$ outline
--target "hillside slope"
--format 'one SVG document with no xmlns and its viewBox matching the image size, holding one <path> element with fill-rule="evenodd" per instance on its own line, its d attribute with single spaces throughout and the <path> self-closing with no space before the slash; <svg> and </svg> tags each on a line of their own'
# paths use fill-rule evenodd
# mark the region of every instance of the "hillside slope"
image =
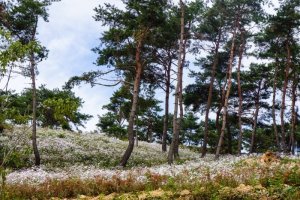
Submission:
<svg viewBox="0 0 300 200">
<path fill-rule="evenodd" d="M 294 199 L 300 197 L 300 158 L 291 156 L 264 160 L 258 155 L 236 157 L 229 155 L 223 156 L 215 161 L 212 154 L 201 160 L 198 153 L 186 149 L 180 149 L 180 159 L 176 164 L 171 166 L 166 164 L 166 154 L 161 152 L 161 145 L 153 143 L 139 142 L 139 146 L 135 148 L 129 163 L 129 167 L 125 169 L 117 167 L 118 162 L 127 145 L 127 141 L 122 141 L 99 134 L 84 133 L 76 133 L 58 130 L 44 129 L 38 129 L 38 141 L 43 165 L 38 168 L 32 167 L 33 159 L 30 144 L 30 130 L 19 128 L 4 134 L 0 138 L 4 151 L 8 152 L 8 163 L 16 165 L 19 169 L 8 169 L 4 189 L 1 190 L 1 195 L 5 194 L 8 199 L 48 199 L 52 197 L 69 198 L 76 197 L 84 199 L 89 199 L 88 197 L 79 195 L 97 196 L 97 199 L 115 198 L 120 199 L 147 199 L 154 195 L 161 194 L 155 199 L 186 198 L 193 199 L 197 197 L 201 199 L 211 199 L 214 195 L 220 199 L 226 198 L 257 199 L 262 195 L 269 199 L 277 199 L 283 197 L 290 197 Z"/>
</svg>

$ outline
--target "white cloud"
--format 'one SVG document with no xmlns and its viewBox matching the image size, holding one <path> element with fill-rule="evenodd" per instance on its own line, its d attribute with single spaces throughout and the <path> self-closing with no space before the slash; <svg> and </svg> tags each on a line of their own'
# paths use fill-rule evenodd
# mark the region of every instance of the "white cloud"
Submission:
<svg viewBox="0 0 300 200">
<path fill-rule="evenodd" d="M 105 2 L 109 2 L 117 5 L 121 3 L 121 1 L 93 0 L 84 1 L 80 0 L 64 0 L 57 3 L 53 3 L 49 8 L 49 22 L 41 22 L 39 25 L 39 37 L 43 45 L 45 46 L 50 50 L 48 59 L 39 65 L 40 74 L 37 81 L 41 84 L 47 84 L 47 87 L 51 88 L 60 87 L 72 76 L 81 74 L 84 72 L 97 69 L 97 67 L 92 63 L 95 62 L 97 56 L 90 50 L 100 44 L 98 39 L 105 27 L 101 27 L 101 23 L 94 21 L 93 17 L 96 13 L 92 9 Z M 82 98 L 85 102 L 81 111 L 94 116 L 94 118 L 88 122 L 86 126 L 87 130 L 93 130 L 97 121 L 97 114 L 103 114 L 102 107 L 103 105 L 108 103 L 110 97 L 113 91 L 112 88 L 98 87 L 91 88 L 90 85 L 82 85 L 82 86 L 74 89 L 75 93 Z"/>
<path fill-rule="evenodd" d="M 93 16 L 95 15 L 94 8 L 101 4 L 109 2 L 116 5 L 121 5 L 121 1 L 117 0 L 62 0 L 61 2 L 53 3 L 49 8 L 49 22 L 40 21 L 38 28 L 38 37 L 42 44 L 50 51 L 47 59 L 39 64 L 38 68 L 39 74 L 37 77 L 37 85 L 46 84 L 48 88 L 60 88 L 71 76 L 78 75 L 97 68 L 93 63 L 98 57 L 90 50 L 100 44 L 98 39 L 105 27 L 102 27 L 101 23 L 94 21 Z M 94 118 L 88 122 L 86 126 L 87 130 L 94 130 L 97 122 L 97 114 L 103 114 L 102 106 L 108 103 L 111 95 L 115 88 L 97 87 L 92 88 L 88 85 L 84 85 L 74 89 L 76 95 L 81 97 L 85 103 L 81 111 L 94 116 Z M 21 91 L 26 87 L 30 87 L 30 79 L 19 76 L 14 76 L 10 83 L 10 89 Z"/>
<path fill-rule="evenodd" d="M 48 59 L 39 64 L 39 70 L 40 74 L 37 78 L 37 85 L 46 84 L 48 88 L 60 88 L 71 76 L 78 75 L 97 68 L 93 63 L 98 57 L 90 50 L 100 44 L 98 39 L 101 35 L 101 32 L 105 29 L 100 22 L 95 22 L 93 16 L 95 15 L 94 8 L 105 3 L 110 3 L 122 8 L 122 2 L 119 0 L 62 0 L 61 2 L 53 3 L 49 8 L 49 22 L 39 22 L 39 38 L 43 45 L 50 49 Z M 82 112 L 94 115 L 94 118 L 87 123 L 87 130 L 93 130 L 97 121 L 97 114 L 103 114 L 102 106 L 108 103 L 111 95 L 116 88 L 98 87 L 90 88 L 90 85 L 84 85 L 75 89 L 75 93 L 85 101 Z M 30 79 L 25 79 L 21 77 L 15 77 L 11 83 L 11 88 L 18 91 L 30 86 Z M 188 84 L 189 80 L 187 76 L 188 72 L 186 69 L 184 76 L 184 85 Z M 170 104 L 173 108 L 173 96 L 170 96 Z M 164 94 L 158 95 L 163 99 Z"/>
</svg>

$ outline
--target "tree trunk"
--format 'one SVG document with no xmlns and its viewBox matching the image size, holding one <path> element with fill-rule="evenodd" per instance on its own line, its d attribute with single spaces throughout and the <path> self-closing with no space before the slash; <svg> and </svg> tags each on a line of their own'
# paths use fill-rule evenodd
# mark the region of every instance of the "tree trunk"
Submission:
<svg viewBox="0 0 300 200">
<path fill-rule="evenodd" d="M 226 120 L 228 105 L 229 98 L 231 87 L 232 79 L 231 81 L 232 75 L 232 70 L 234 55 L 235 44 L 237 27 L 238 20 L 236 20 L 233 34 L 232 39 L 232 41 L 230 53 L 230 57 L 228 67 L 228 80 L 225 82 L 229 83 L 227 85 L 227 90 L 225 96 L 223 109 L 222 118 L 222 125 L 221 132 L 217 148 L 215 156 L 215 159 L 218 159 L 220 155 L 221 148 L 223 141 L 225 132 L 226 124 Z"/>
<path fill-rule="evenodd" d="M 239 100 L 238 117 L 239 134 L 238 143 L 238 153 L 239 157 L 241 155 L 242 145 L 243 130 L 242 127 L 242 104 L 243 100 L 242 97 L 241 82 L 240 77 L 242 60 L 245 46 L 244 32 L 242 29 L 241 34 L 241 42 L 239 50 L 239 57 L 237 73 L 238 91 Z"/>
<path fill-rule="evenodd" d="M 180 78 L 179 83 L 180 81 L 179 98 L 178 96 L 179 103 L 179 107 L 180 111 L 179 115 L 178 124 L 177 129 L 178 127 L 178 138 L 176 138 L 176 142 L 174 146 L 174 156 L 175 158 L 179 158 L 179 135 L 181 131 L 182 123 L 184 114 L 183 107 L 183 69 L 185 61 L 186 52 L 185 49 L 187 39 L 186 41 L 185 39 L 183 46 L 183 51 L 181 64 L 180 71 Z"/>
<path fill-rule="evenodd" d="M 132 105 L 128 123 L 128 137 L 129 143 L 127 148 L 121 160 L 120 165 L 121 166 L 125 167 L 130 157 L 134 147 L 134 128 L 133 130 L 135 116 L 136 114 L 138 100 L 139 92 L 141 77 L 143 71 L 143 67 L 141 63 L 141 55 L 142 43 L 142 39 L 139 39 L 138 42 L 136 50 L 136 67 L 135 71 L 136 71 L 134 83 L 134 89 L 133 94 Z"/>
<path fill-rule="evenodd" d="M 168 127 L 169 119 L 169 100 L 170 90 L 171 70 L 172 62 L 170 61 L 167 66 L 165 72 L 166 70 L 166 83 L 165 100 L 165 108 L 164 123 L 163 127 L 162 144 L 162 151 L 165 152 L 167 151 L 167 146 L 166 142 L 167 136 Z"/>
<path fill-rule="evenodd" d="M 183 38 L 183 43 L 182 47 L 183 51 L 182 52 L 182 56 L 180 72 L 180 81 L 179 98 L 179 105 L 180 111 L 178 125 L 178 137 L 175 144 L 174 149 L 174 156 L 175 158 L 179 158 L 179 135 L 181 131 L 184 114 L 183 103 L 183 70 L 185 62 L 186 54 L 186 50 L 187 38 L 185 38 L 184 25 L 184 12 L 183 14 L 182 19 L 181 30 Z M 189 28 L 187 29 L 190 29 L 190 25 L 189 23 Z M 182 11 L 183 13 L 184 11 L 184 10 Z"/>
<path fill-rule="evenodd" d="M 278 59 L 276 54 L 275 72 L 274 74 L 273 85 L 273 89 L 272 106 L 272 112 L 273 126 L 275 137 L 276 143 L 279 151 L 280 149 L 281 151 L 279 137 L 277 128 L 276 119 L 276 112 L 275 108 L 276 100 L 277 81 L 278 69 Z"/>
<path fill-rule="evenodd" d="M 281 145 L 283 152 L 287 152 L 286 138 L 285 127 L 284 128 L 285 124 L 284 118 L 285 110 L 285 106 L 286 94 L 289 78 L 289 74 L 291 62 L 291 54 L 289 44 L 289 40 L 287 40 L 286 43 L 287 57 L 287 61 L 285 71 L 285 76 L 283 88 L 282 95 L 282 100 L 280 117 L 281 121 Z"/>
<path fill-rule="evenodd" d="M 251 142 L 250 149 L 249 153 L 254 153 L 254 148 L 255 140 L 257 125 L 257 120 L 260 106 L 259 108 L 259 106 L 260 100 L 259 102 L 260 98 L 260 94 L 262 81 L 259 81 L 258 90 L 256 95 L 255 104 L 255 110 L 253 118 L 253 129 L 251 137 Z"/>
<path fill-rule="evenodd" d="M 174 155 L 176 144 L 179 143 L 179 131 L 177 115 L 178 115 L 178 108 L 180 92 L 180 80 L 182 80 L 181 75 L 182 59 L 183 51 L 184 51 L 183 47 L 184 33 L 184 6 L 182 0 L 180 0 L 181 14 L 181 28 L 180 39 L 179 48 L 177 76 L 177 83 L 175 91 L 175 103 L 174 107 L 173 126 L 173 136 L 170 148 L 169 147 L 168 158 L 168 163 L 171 164 L 173 163 L 174 157 L 176 155 Z"/>
<path fill-rule="evenodd" d="M 211 76 L 209 89 L 207 103 L 205 117 L 205 125 L 204 136 L 204 140 L 202 149 L 202 153 L 201 157 L 204 158 L 207 152 L 208 133 L 208 126 L 209 114 L 211 106 L 212 96 L 214 81 L 215 79 L 216 69 L 218 62 L 218 57 L 219 47 L 221 35 L 221 30 L 219 30 L 218 38 L 216 44 L 214 59 L 211 71 Z"/>
<path fill-rule="evenodd" d="M 221 128 L 219 122 L 222 109 L 223 106 L 221 106 L 217 109 L 219 110 L 216 112 L 216 126 L 217 132 L 220 136 L 221 132 Z"/>
<path fill-rule="evenodd" d="M 147 142 L 150 143 L 152 142 L 153 134 L 152 119 L 148 119 L 148 123 L 147 136 Z"/>
<path fill-rule="evenodd" d="M 296 127 L 297 115 L 295 107 L 296 107 L 297 93 L 297 87 L 298 83 L 296 75 L 296 72 L 295 72 L 293 81 L 292 92 L 292 106 L 291 104 L 292 112 L 292 122 L 291 139 L 291 149 L 290 149 L 293 155 L 294 155 L 295 151 L 295 139 Z"/>
<path fill-rule="evenodd" d="M 224 84 L 220 87 L 221 94 L 220 95 L 220 100 L 219 107 L 217 112 L 216 123 L 216 127 L 219 135 L 221 135 L 222 130 L 221 132 L 222 126 L 221 128 L 219 124 L 221 112 L 223 107 L 225 103 L 226 89 L 228 82 L 229 72 L 229 68 L 227 68 L 225 80 Z"/>
<path fill-rule="evenodd" d="M 224 99 L 222 95 L 223 95 L 222 89 L 223 89 L 221 85 L 219 85 L 219 91 L 221 91 L 220 95 L 219 93 L 220 97 L 220 101 L 218 109 L 216 113 L 216 123 L 215 123 L 218 135 L 222 134 L 221 133 L 220 121 L 220 117 L 223 105 L 224 105 L 224 103 L 223 99 Z"/>
<path fill-rule="evenodd" d="M 36 133 L 37 125 L 37 115 L 36 117 L 37 110 L 36 83 L 36 74 L 35 72 L 36 64 L 34 56 L 34 53 L 31 53 L 30 58 L 30 70 L 32 85 L 32 142 L 33 150 L 35 158 L 35 165 L 38 166 L 40 165 L 41 159 L 40 161 L 40 156 L 37 145 L 37 131 Z M 38 19 L 36 16 L 36 20 L 35 25 L 33 29 L 31 40 L 31 41 L 35 41 L 36 32 L 37 28 Z"/>
<path fill-rule="evenodd" d="M 182 88 L 182 82 L 183 68 L 184 67 L 181 67 L 180 74 L 181 79 L 180 82 L 180 87 L 178 99 L 179 101 L 179 118 L 177 120 L 177 133 L 178 131 L 177 137 L 175 141 L 176 141 L 174 147 L 174 156 L 175 158 L 179 158 L 179 143 L 180 143 L 179 139 L 179 135 L 181 131 L 182 124 L 183 118 L 183 105 Z M 182 60 L 182 63 L 184 62 Z M 181 59 L 183 60 L 185 59 Z"/>
<path fill-rule="evenodd" d="M 138 135 L 136 131 L 135 144 L 137 148 L 139 143 L 138 140 Z"/>
<path fill-rule="evenodd" d="M 222 129 L 221 131 L 222 127 L 220 125 L 220 120 L 221 112 L 225 102 L 226 91 L 228 76 L 229 78 L 229 68 L 227 68 L 225 81 L 223 85 L 221 86 L 220 87 L 221 94 L 220 95 L 220 101 L 217 113 L 216 114 L 216 127 L 218 135 L 221 135 Z"/>
<path fill-rule="evenodd" d="M 137 125 L 138 121 L 138 115 L 136 115 L 136 123 L 135 124 L 136 128 L 135 141 L 135 146 L 138 147 L 138 123 Z"/>
<path fill-rule="evenodd" d="M 228 149 L 227 150 L 228 154 L 232 154 L 233 153 L 232 148 L 232 134 L 230 129 L 230 125 L 228 123 L 226 124 L 227 130 L 227 134 L 228 138 L 227 136 L 228 141 L 227 146 L 228 144 Z"/>
<path fill-rule="evenodd" d="M 40 165 L 40 156 L 37 145 L 37 132 L 36 134 L 37 126 L 37 119 L 36 114 L 37 110 L 36 91 L 36 82 L 35 65 L 34 56 L 32 53 L 30 60 L 30 69 L 32 84 L 32 142 L 33 150 L 35 158 L 35 165 L 38 166 Z"/>
</svg>

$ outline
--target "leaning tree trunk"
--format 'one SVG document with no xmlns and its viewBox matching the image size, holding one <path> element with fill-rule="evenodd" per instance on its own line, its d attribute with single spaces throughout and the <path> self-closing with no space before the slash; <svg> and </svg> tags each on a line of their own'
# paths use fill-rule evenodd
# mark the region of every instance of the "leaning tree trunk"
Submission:
<svg viewBox="0 0 300 200">
<path fill-rule="evenodd" d="M 143 71 L 143 67 L 141 61 L 141 55 L 142 43 L 143 39 L 139 39 L 138 42 L 136 50 L 136 56 L 135 54 L 136 64 L 134 85 L 133 94 L 132 105 L 128 123 L 128 137 L 129 143 L 127 148 L 121 160 L 120 165 L 121 166 L 125 167 L 130 157 L 134 147 L 134 121 L 136 113 L 138 100 L 141 77 Z"/>
<path fill-rule="evenodd" d="M 175 91 L 175 97 L 173 123 L 173 136 L 170 148 L 169 147 L 168 158 L 168 163 L 171 164 L 173 163 L 174 157 L 174 148 L 177 142 L 178 139 L 179 141 L 179 131 L 177 115 L 178 115 L 178 109 L 180 90 L 180 80 L 182 80 L 181 76 L 182 58 L 183 53 L 184 49 L 183 50 L 184 31 L 184 6 L 182 0 L 180 0 L 181 14 L 181 31 L 180 36 L 179 51 L 178 60 L 177 79 L 177 83 Z"/>
<path fill-rule="evenodd" d="M 259 102 L 260 98 L 260 93 L 262 81 L 259 81 L 258 90 L 256 95 L 255 104 L 255 111 L 253 117 L 253 128 L 251 138 L 250 150 L 249 153 L 253 153 L 254 151 L 255 140 L 257 125 L 257 120 L 260 106 L 259 108 L 259 106 L 260 100 Z"/>
<path fill-rule="evenodd" d="M 218 57 L 219 47 L 221 35 L 221 30 L 219 30 L 218 37 L 216 44 L 215 51 L 214 59 L 211 71 L 211 76 L 207 102 L 205 117 L 205 122 L 204 139 L 202 149 L 202 153 L 201 157 L 204 158 L 207 152 L 208 133 L 208 126 L 209 114 L 211 106 L 212 98 L 213 87 L 215 78 L 217 63 L 218 65 Z"/>
<path fill-rule="evenodd" d="M 136 120 L 135 125 L 136 129 L 135 136 L 135 146 L 138 147 L 138 115 L 136 115 L 136 119 L 135 122 Z"/>
<path fill-rule="evenodd" d="M 227 122 L 226 126 L 227 130 L 227 141 L 228 139 L 227 146 L 227 152 L 228 154 L 232 154 L 233 153 L 232 148 L 233 150 L 232 145 L 232 134 L 230 128 L 230 126 Z"/>
<path fill-rule="evenodd" d="M 169 101 L 171 78 L 171 71 L 172 61 L 170 61 L 167 66 L 165 71 L 166 73 L 166 82 L 165 99 L 165 108 L 164 123 L 163 127 L 162 144 L 162 151 L 165 152 L 167 151 L 167 144 L 166 139 L 167 141 L 167 135 L 169 120 Z"/>
<path fill-rule="evenodd" d="M 217 132 L 220 136 L 221 132 L 220 121 L 220 117 L 222 109 L 223 106 L 220 106 L 217 111 L 216 114 L 216 124 L 215 122 L 216 126 Z"/>
<path fill-rule="evenodd" d="M 238 117 L 239 134 L 238 143 L 238 153 L 239 157 L 241 155 L 242 145 L 243 130 L 242 127 L 242 101 L 243 103 L 242 95 L 241 82 L 240 77 L 242 61 L 245 45 L 244 33 L 242 30 L 241 35 L 241 42 L 239 50 L 239 57 L 237 73 L 238 91 L 239 100 Z"/>
<path fill-rule="evenodd" d="M 226 91 L 227 83 L 229 82 L 227 82 L 229 75 L 229 68 L 227 68 L 225 80 L 224 84 L 221 86 L 220 87 L 221 94 L 220 95 L 220 100 L 218 109 L 216 113 L 216 124 L 217 134 L 220 135 L 221 135 L 222 131 L 222 126 L 221 128 L 219 121 L 220 123 L 220 118 L 223 107 L 225 102 Z M 218 146 L 217 147 L 218 149 Z"/>
<path fill-rule="evenodd" d="M 224 103 L 222 117 L 222 125 L 220 137 L 218 142 L 217 151 L 216 149 L 215 159 L 218 159 L 220 155 L 221 148 L 224 138 L 226 126 L 226 121 L 229 97 L 231 88 L 232 80 L 232 71 L 234 55 L 235 44 L 237 28 L 238 20 L 236 20 L 232 38 L 232 41 L 230 53 L 230 57 L 228 67 L 228 80 L 225 82 L 229 83 L 227 85 L 227 89 L 224 100 Z"/>
<path fill-rule="evenodd" d="M 224 84 L 220 87 L 221 95 L 220 93 L 220 98 L 219 107 L 217 112 L 217 116 L 220 116 L 221 114 L 221 112 L 225 103 L 226 90 L 228 82 L 229 72 L 229 68 L 227 68 L 226 73 Z M 218 123 L 216 123 L 218 126 L 217 125 L 218 134 L 221 135 L 221 127 L 219 126 L 219 121 L 221 119 L 217 118 L 218 122 Z"/>
<path fill-rule="evenodd" d="M 221 102 L 220 103 L 218 109 L 216 113 L 216 118 L 215 122 L 216 120 L 215 126 L 216 124 L 217 134 L 219 135 L 221 134 L 220 119 L 220 117 L 223 105 L 224 105 L 224 103 L 223 99 L 224 99 L 222 95 L 222 92 L 221 92 L 220 97 Z M 222 87 L 220 85 L 220 92 L 221 90 L 222 91 Z"/>
<path fill-rule="evenodd" d="M 285 127 L 284 128 L 285 124 L 284 118 L 285 110 L 286 104 L 285 106 L 287 88 L 288 87 L 289 75 L 290 68 L 291 64 L 291 54 L 289 44 L 289 40 L 287 40 L 286 43 L 287 57 L 287 61 L 285 71 L 285 76 L 283 88 L 282 95 L 282 99 L 280 116 L 281 122 L 281 145 L 283 152 L 287 152 L 286 138 Z"/>
<path fill-rule="evenodd" d="M 223 87 L 220 87 L 221 94 L 220 95 L 220 101 L 218 109 L 216 113 L 216 118 L 215 123 L 218 136 L 219 135 L 221 135 L 221 131 L 220 120 L 221 112 L 224 105 L 225 93 L 226 93 L 225 88 L 228 75 L 228 71 L 227 69 L 226 76 L 226 80 Z"/>
<path fill-rule="evenodd" d="M 280 145 L 279 137 L 277 128 L 276 119 L 276 112 L 275 108 L 276 102 L 276 97 L 277 83 L 278 67 L 278 59 L 276 54 L 275 69 L 275 70 L 273 82 L 273 89 L 272 106 L 272 114 L 273 126 L 275 138 L 277 147 L 278 147 L 278 150 L 281 150 Z"/>
</svg>

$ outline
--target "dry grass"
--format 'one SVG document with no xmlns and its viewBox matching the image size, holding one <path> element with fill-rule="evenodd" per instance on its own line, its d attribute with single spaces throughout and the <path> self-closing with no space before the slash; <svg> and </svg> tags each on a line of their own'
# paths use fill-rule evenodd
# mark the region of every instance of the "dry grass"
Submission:
<svg viewBox="0 0 300 200">
<path fill-rule="evenodd" d="M 220 172 L 206 179 L 195 179 L 191 178 L 195 172 L 185 172 L 172 177 L 148 172 L 146 180 L 142 181 L 133 176 L 126 179 L 122 179 L 118 176 L 114 176 L 110 179 L 99 177 L 89 180 L 74 179 L 58 180 L 49 180 L 36 186 L 28 184 L 19 184 L 7 185 L 5 189 L 6 193 L 6 199 L 49 199 L 55 197 L 55 199 L 157 199 L 264 199 L 268 200 L 277 199 L 300 199 L 300 162 L 296 159 L 283 159 L 272 164 L 267 164 L 261 161 L 260 157 L 255 158 L 246 159 L 236 164 L 232 171 L 224 173 Z M 198 173 L 206 173 L 202 168 Z"/>
<path fill-rule="evenodd" d="M 0 200 L 51 199 L 269 199 L 300 199 L 300 159 L 295 157 L 286 157 L 280 158 L 270 152 L 260 156 L 246 156 L 242 157 L 228 156 L 223 156 L 216 162 L 211 154 L 202 160 L 197 153 L 186 150 L 181 150 L 181 163 L 170 166 L 166 164 L 166 155 L 161 153 L 159 144 L 150 144 L 141 142 L 139 147 L 135 151 L 130 161 L 132 167 L 125 169 L 113 168 L 128 143 L 100 135 L 82 134 L 41 129 L 39 133 L 39 139 L 43 161 L 47 163 L 39 168 L 25 168 L 21 170 L 12 170 L 7 175 L 6 185 L 1 184 Z M 30 139 L 25 133 L 19 137 L 20 133 L 0 138 L 8 146 L 16 144 L 14 138 L 21 138 L 16 153 L 28 146 Z M 23 159 L 23 154 L 13 154 L 11 162 L 23 166 L 28 166 L 27 159 Z"/>
</svg>

